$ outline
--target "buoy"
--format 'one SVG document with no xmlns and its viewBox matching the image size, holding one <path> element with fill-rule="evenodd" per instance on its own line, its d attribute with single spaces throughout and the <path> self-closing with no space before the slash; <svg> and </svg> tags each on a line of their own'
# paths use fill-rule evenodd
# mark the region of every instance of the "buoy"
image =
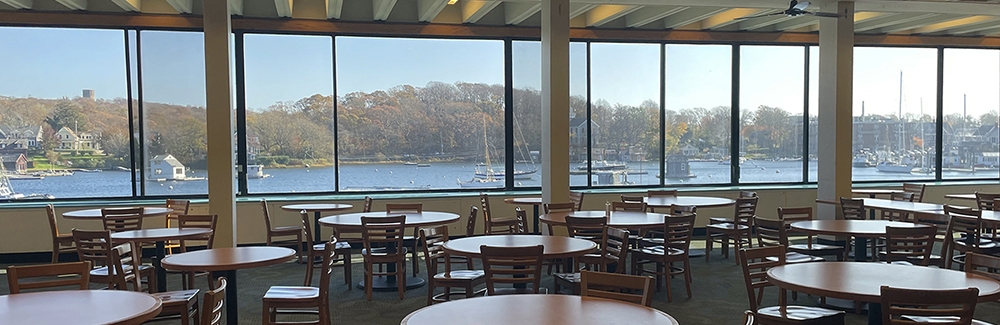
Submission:
<svg viewBox="0 0 1000 325">
<path fill-rule="evenodd" d="M 781 171 L 779 170 L 774 171 L 777 173 L 781 173 Z"/>
</svg>

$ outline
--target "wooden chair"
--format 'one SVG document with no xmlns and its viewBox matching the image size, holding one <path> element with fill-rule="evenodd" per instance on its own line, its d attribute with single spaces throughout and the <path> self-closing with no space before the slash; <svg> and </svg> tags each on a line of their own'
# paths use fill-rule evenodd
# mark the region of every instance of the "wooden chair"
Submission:
<svg viewBox="0 0 1000 325">
<path fill-rule="evenodd" d="M 227 282 L 225 277 L 219 277 L 214 284 L 215 289 L 205 292 L 203 299 L 203 304 L 201 308 L 201 314 L 200 325 L 222 325 L 222 315 L 225 298 L 225 293 Z"/>
<path fill-rule="evenodd" d="M 501 234 L 511 233 L 517 223 L 516 218 L 500 219 L 495 218 L 495 217 L 491 211 L 488 194 L 484 193 L 480 193 L 481 210 L 484 220 L 484 231 L 486 235 Z"/>
<path fill-rule="evenodd" d="M 519 207 L 515 207 L 515 224 L 511 225 L 510 232 L 513 234 L 528 234 L 527 227 L 527 218 L 526 211 L 522 209 L 523 208 Z"/>
<path fill-rule="evenodd" d="M 979 288 L 972 288 L 952 290 L 919 290 L 881 286 L 880 290 L 882 314 L 882 324 L 888 325 L 897 324 L 931 323 L 938 324 L 974 324 L 973 316 L 979 293 Z"/>
<path fill-rule="evenodd" d="M 845 220 L 869 220 L 869 215 L 866 214 L 866 209 L 864 205 L 864 199 L 857 198 L 859 199 L 842 197 L 840 199 L 842 213 Z M 868 244 L 870 251 L 869 255 L 873 258 L 878 256 L 878 239 L 868 240 Z M 851 249 L 854 245 L 849 243 L 844 249 L 849 253 Z"/>
<path fill-rule="evenodd" d="M 300 214 L 302 222 L 302 229 L 307 245 L 307 264 L 304 286 L 309 288 L 312 284 L 315 261 L 318 257 L 321 262 L 327 253 L 325 243 L 313 243 L 313 233 L 311 227 L 312 222 L 309 213 L 305 210 L 301 210 Z M 344 283 L 347 284 L 349 291 L 353 287 L 352 283 L 351 262 L 351 247 L 350 243 L 337 241 L 335 245 L 334 253 L 335 261 L 343 261 L 343 263 L 336 265 L 344 268 Z M 330 238 L 336 239 L 335 236 Z"/>
<path fill-rule="evenodd" d="M 881 212 L 881 218 L 885 220 L 907 222 L 911 221 L 911 217 L 910 213 L 884 209 Z M 890 196 L 890 200 L 894 201 L 913 202 L 914 197 L 913 193 L 905 192 L 901 193 L 892 193 Z"/>
<path fill-rule="evenodd" d="M 630 239 L 633 248 L 662 245 L 663 243 L 663 228 L 658 229 L 641 229 L 639 235 L 632 235 Z M 672 216 L 696 216 L 697 206 L 671 205 L 668 212 Z"/>
<path fill-rule="evenodd" d="M 566 216 L 565 221 L 568 234 L 571 237 L 592 240 L 596 242 L 601 242 L 604 231 L 607 227 L 608 217 L 582 217 Z"/>
<path fill-rule="evenodd" d="M 178 226 L 178 216 L 189 214 L 190 201 L 186 200 L 181 200 L 167 199 L 165 203 L 165 208 L 173 210 L 165 216 L 165 228 L 172 228 Z M 170 241 L 165 244 L 166 254 L 173 254 L 173 249 L 179 248 L 179 243 L 175 241 Z"/>
<path fill-rule="evenodd" d="M 609 227 L 602 230 L 601 249 L 598 258 L 592 261 L 587 261 L 587 270 L 624 274 L 626 269 L 625 262 L 627 260 L 629 232 L 624 229 Z M 560 273 L 554 274 L 554 292 L 559 293 L 561 288 L 570 288 L 574 295 L 581 293 L 581 273 L 576 273 Z"/>
<path fill-rule="evenodd" d="M 758 196 L 757 192 L 753 191 L 740 191 L 739 193 L 739 197 L 741 198 L 745 198 L 758 197 Z"/>
<path fill-rule="evenodd" d="M 10 293 L 15 294 L 19 293 L 23 290 L 64 287 L 74 287 L 80 290 L 87 290 L 89 285 L 90 276 L 89 272 L 91 267 L 89 262 L 84 261 L 82 262 L 58 263 L 38 265 L 22 266 L 11 266 L 7 267 L 7 277 Z M 41 278 L 46 279 L 41 281 L 33 281 L 22 283 L 19 280 Z"/>
<path fill-rule="evenodd" d="M 640 196 L 632 196 L 624 194 L 622 194 L 621 196 L 620 194 L 621 202 L 636 203 L 643 203 L 644 201 L 644 197 Z"/>
<path fill-rule="evenodd" d="M 635 203 L 637 202 L 621 202 L 615 201 L 610 203 L 613 211 L 620 211 L 641 212 L 645 212 L 647 208 L 646 203 L 641 202 Z"/>
<path fill-rule="evenodd" d="M 265 220 L 266 234 L 266 246 L 272 246 L 278 243 L 293 246 L 296 252 L 297 260 L 301 262 L 303 258 L 303 248 L 302 250 L 303 236 L 302 228 L 300 225 L 288 226 L 273 226 L 269 211 L 268 205 L 265 199 L 260 200 L 263 215 Z M 275 237 L 294 237 L 294 240 L 290 239 L 275 241 Z"/>
<path fill-rule="evenodd" d="M 756 314 L 753 310 L 748 310 L 744 312 L 744 316 L 743 320 L 740 324 L 747 325 L 757 325 L 756 318 L 755 320 Z"/>
<path fill-rule="evenodd" d="M 440 226 L 431 228 L 423 228 L 419 230 L 420 241 L 423 248 L 425 264 L 429 275 L 427 292 L 427 304 L 430 305 L 436 302 L 450 301 L 452 295 L 465 295 L 468 299 L 484 291 L 473 289 L 479 285 L 485 283 L 485 272 L 481 270 L 452 270 L 450 256 L 443 251 L 443 244 L 449 240 L 448 231 L 448 226 Z M 460 292 L 451 292 L 452 287 L 465 288 Z M 435 294 L 435 288 L 444 288 L 444 292 L 440 294 Z M 438 274 L 439 266 L 443 262 L 445 271 Z"/>
<path fill-rule="evenodd" d="M 407 249 L 403 244 L 403 236 L 405 228 L 405 215 L 386 217 L 362 217 L 361 219 L 364 230 L 362 234 L 364 248 L 361 253 L 364 258 L 366 298 L 371 301 L 374 276 L 396 276 L 398 295 L 401 301 L 404 297 L 406 282 L 405 259 Z M 389 264 L 393 262 L 396 266 L 395 271 L 375 271 L 375 264 Z"/>
<path fill-rule="evenodd" d="M 560 212 L 572 212 L 576 211 L 573 202 L 560 202 L 558 203 L 547 203 L 543 204 L 543 213 L 546 214 Z M 547 224 L 548 235 L 552 235 L 554 233 L 551 224 Z"/>
<path fill-rule="evenodd" d="M 918 264 L 922 266 L 930 266 L 932 260 L 940 260 L 940 256 L 933 256 L 932 252 L 937 230 L 933 227 L 898 227 L 886 226 L 885 249 L 882 253 L 881 259 L 886 262 L 893 264 Z"/>
<path fill-rule="evenodd" d="M 163 319 L 169 316 L 178 315 L 182 325 L 191 324 L 193 319 L 196 324 L 199 318 L 198 301 L 199 289 L 151 293 L 152 296 L 159 298 L 162 302 L 162 308 L 155 320 Z M 140 269 L 139 260 L 131 255 L 132 251 L 138 248 L 132 241 L 112 248 L 111 253 L 111 260 L 114 272 L 111 276 L 117 290 L 126 290 L 141 291 L 140 275 L 133 271 Z"/>
<path fill-rule="evenodd" d="M 786 252 L 784 246 L 767 246 L 769 247 L 747 248 L 739 250 L 739 257 L 744 277 L 746 289 L 751 311 L 755 313 L 756 321 L 762 324 L 792 324 L 843 325 L 845 321 L 845 313 L 841 311 L 834 311 L 816 307 L 794 306 L 784 306 L 786 294 L 784 290 L 779 289 L 779 300 L 782 306 L 776 306 L 760 308 L 764 288 L 774 286 L 767 279 L 766 271 L 772 267 L 784 265 Z"/>
<path fill-rule="evenodd" d="M 547 293 L 546 289 L 540 287 L 541 271 L 544 249 L 542 245 L 519 247 L 497 247 L 482 245 L 480 250 L 486 278 L 487 295 L 518 294 L 528 293 L 532 294 Z M 514 288 L 499 288 L 497 284 L 514 284 Z M 529 283 L 532 288 L 526 288 Z"/>
<path fill-rule="evenodd" d="M 964 271 L 968 273 L 976 274 L 992 278 L 1000 282 L 1000 256 L 979 254 L 975 253 L 967 253 L 965 259 L 965 266 Z"/>
<path fill-rule="evenodd" d="M 419 272 L 419 261 L 417 255 L 417 246 L 418 242 L 417 237 L 417 228 L 413 228 L 412 236 L 403 236 L 404 243 L 409 249 L 413 276 L 416 277 Z M 395 213 L 404 213 L 409 212 L 418 213 L 422 213 L 422 203 L 415 203 L 399 204 L 389 203 L 385 205 L 386 212 L 390 214 Z"/>
<path fill-rule="evenodd" d="M 911 183 L 905 183 L 905 181 L 902 185 L 902 190 L 907 193 L 912 193 L 913 195 L 912 202 L 923 202 L 922 198 L 923 199 L 926 186 L 925 184 Z"/>
<path fill-rule="evenodd" d="M 127 208 L 105 208 L 101 209 L 103 224 L 105 230 L 109 230 L 113 232 L 140 230 L 142 229 L 143 213 L 143 208 L 139 207 L 131 207 Z"/>
<path fill-rule="evenodd" d="M 584 196 L 583 192 L 574 191 L 570 191 L 569 197 L 570 203 L 571 201 L 574 205 L 574 210 L 577 211 L 582 211 L 582 204 Z"/>
<path fill-rule="evenodd" d="M 67 250 L 75 250 L 72 234 L 61 234 L 58 228 L 57 219 L 53 204 L 47 204 L 46 208 L 52 239 L 52 248 L 53 246 L 51 263 L 58 263 L 60 254 L 65 246 Z"/>
<path fill-rule="evenodd" d="M 976 191 L 975 193 L 977 204 L 978 210 L 994 210 L 994 201 L 1000 198 L 1000 193 L 985 193 Z"/>
<path fill-rule="evenodd" d="M 469 214 L 466 225 L 466 231 L 465 236 L 470 237 L 475 236 L 475 228 L 478 217 L 478 209 L 475 205 L 471 205 Z"/>
<path fill-rule="evenodd" d="M 752 222 L 756 210 L 758 199 L 757 197 L 736 198 L 735 209 L 735 213 L 733 219 L 714 223 L 710 220 L 710 224 L 706 226 L 706 242 L 705 253 L 706 261 L 708 261 L 712 250 L 713 244 L 717 242 L 721 244 L 723 253 L 727 259 L 729 256 L 729 244 L 732 243 L 736 251 L 746 246 L 751 246 L 751 236 Z"/>
<path fill-rule="evenodd" d="M 661 196 L 674 197 L 678 196 L 678 191 L 676 190 L 648 190 L 647 193 L 647 197 L 657 196 Z"/>
<path fill-rule="evenodd" d="M 599 272 L 595 272 L 584 270 L 580 272 L 580 296 L 605 298 L 628 302 L 651 307 L 653 293 L 653 279 L 649 277 L 611 273 Z"/>
<path fill-rule="evenodd" d="M 648 247 L 644 247 L 632 250 L 632 273 L 639 276 L 648 273 L 656 274 L 657 290 L 661 288 L 662 279 L 666 277 L 668 302 L 672 300 L 672 292 L 670 280 L 674 275 L 683 275 L 685 287 L 689 298 L 692 296 L 690 284 L 692 280 L 689 253 L 694 227 L 695 216 L 690 214 L 685 216 L 671 216 L 665 217 L 665 224 L 663 234 L 664 245 Z M 654 264 L 655 268 L 649 271 L 645 268 L 645 264 Z M 674 266 L 673 263 L 682 263 L 681 267 Z"/>
<path fill-rule="evenodd" d="M 936 246 L 941 248 L 937 254 L 932 253 L 931 263 L 936 266 L 943 267 L 946 259 L 948 246 L 946 242 L 947 238 L 948 225 L 950 221 L 950 216 L 940 213 L 913 213 L 914 223 L 925 225 L 932 227 L 936 230 L 936 235 L 934 239 Z M 933 258 L 935 255 L 939 257 L 937 259 Z"/>
<path fill-rule="evenodd" d="M 272 286 L 267 290 L 262 299 L 262 321 L 264 325 L 285 324 L 313 324 L 330 325 L 329 302 L 329 284 L 332 270 L 338 259 L 337 240 L 334 236 L 329 241 L 322 244 L 322 264 L 319 287 L 305 286 Z M 282 322 L 277 321 L 277 315 L 304 314 L 319 313 L 316 321 L 302 322 L 304 321 Z M 308 220 L 308 213 L 302 210 L 303 220 Z M 310 256 L 309 266 L 313 264 Z"/>
<path fill-rule="evenodd" d="M 187 228 L 193 228 L 210 229 L 211 233 L 202 237 L 182 240 L 178 241 L 177 247 L 180 252 L 187 252 L 192 250 L 196 246 L 204 245 L 206 249 L 210 249 L 214 247 L 214 238 L 217 225 L 218 216 L 213 214 L 209 215 L 192 215 L 184 214 L 177 216 L 178 227 L 182 229 Z M 184 289 L 194 288 L 195 277 L 205 276 L 208 281 L 209 289 L 215 284 L 209 276 L 209 272 L 182 272 L 184 279 L 182 283 Z"/>
<path fill-rule="evenodd" d="M 763 218 L 755 215 L 753 222 L 757 240 L 757 247 L 782 246 L 787 247 L 789 243 L 786 231 L 786 225 L 784 221 Z M 819 262 L 826 261 L 822 257 L 804 254 L 792 251 L 786 251 L 785 262 L 791 264 L 814 262 Z"/>
<path fill-rule="evenodd" d="M 777 213 L 778 219 L 784 222 L 786 226 L 786 233 L 789 238 L 796 236 L 805 236 L 805 244 L 797 244 L 790 241 L 786 246 L 786 250 L 803 254 L 815 256 L 835 256 L 838 261 L 843 261 L 846 257 L 846 250 L 843 246 L 820 244 L 814 242 L 814 236 L 810 234 L 801 234 L 790 231 L 788 225 L 791 223 L 801 221 L 809 221 L 813 220 L 813 211 L 812 207 L 777 207 Z"/>
<path fill-rule="evenodd" d="M 950 217 L 950 219 L 946 233 L 945 246 L 945 268 L 951 269 L 952 263 L 964 264 L 964 255 L 969 252 L 990 255 L 1000 252 L 1000 244 L 991 240 L 982 237 L 983 224 L 981 214 L 978 210 L 948 205 L 944 205 L 944 213 Z M 956 250 L 960 254 L 955 254 Z"/>
<path fill-rule="evenodd" d="M 93 231 L 73 229 L 72 232 L 78 255 L 79 260 L 89 262 L 93 268 L 89 273 L 91 282 L 104 284 L 109 289 L 114 289 L 117 285 L 114 275 L 114 262 L 112 256 L 112 251 L 115 246 L 112 243 L 110 230 L 101 230 Z M 151 294 L 156 288 L 156 278 L 152 265 L 138 265 L 138 277 L 147 279 L 147 285 Z"/>
<path fill-rule="evenodd" d="M 371 212 L 372 210 L 373 198 L 369 196 L 365 196 L 363 203 L 362 210 L 362 212 Z"/>
</svg>

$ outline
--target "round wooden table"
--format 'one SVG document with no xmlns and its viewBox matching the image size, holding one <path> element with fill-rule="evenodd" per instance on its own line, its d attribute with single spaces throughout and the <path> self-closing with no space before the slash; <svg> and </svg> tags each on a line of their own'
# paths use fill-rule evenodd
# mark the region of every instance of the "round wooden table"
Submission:
<svg viewBox="0 0 1000 325">
<path fill-rule="evenodd" d="M 950 199 L 956 199 L 973 200 L 977 200 L 976 194 L 972 193 L 964 193 L 962 194 L 947 194 L 943 197 Z"/>
<path fill-rule="evenodd" d="M 166 254 L 165 245 L 166 241 L 173 240 L 177 240 L 192 239 L 206 236 L 212 233 L 212 229 L 202 228 L 159 228 L 157 229 L 147 229 L 117 232 L 111 235 L 112 239 L 124 241 L 143 242 L 155 242 L 155 257 L 152 262 L 155 268 L 157 279 L 157 292 L 166 292 L 166 273 L 160 264 Z"/>
<path fill-rule="evenodd" d="M 735 204 L 735 200 L 726 198 L 695 196 L 651 196 L 643 198 L 645 203 L 646 201 L 647 206 L 657 208 L 669 207 L 673 205 L 690 206 L 695 206 L 699 208 L 723 207 Z"/>
<path fill-rule="evenodd" d="M 295 251 L 291 249 L 282 247 L 256 246 L 249 247 L 218 248 L 175 254 L 169 256 L 163 259 L 162 266 L 167 269 L 178 271 L 211 271 L 214 279 L 221 276 L 227 277 L 226 300 L 226 310 L 227 324 L 238 324 L 238 310 L 237 293 L 238 287 L 236 270 L 241 269 L 254 268 L 278 264 L 292 260 L 295 255 Z"/>
<path fill-rule="evenodd" d="M 314 236 L 314 243 L 321 243 L 325 242 L 321 235 L 319 220 L 322 212 L 333 212 L 345 210 L 354 208 L 352 204 L 322 203 L 316 204 L 293 204 L 280 206 L 282 210 L 292 211 L 296 211 L 296 212 L 304 210 L 314 213 L 314 224 L 313 228 Z"/>
<path fill-rule="evenodd" d="M 637 304 L 602 298 L 571 295 L 525 294 L 527 295 L 506 295 L 457 300 L 425 307 L 409 314 L 401 321 L 400 325 L 457 325 L 461 324 L 500 325 L 512 324 L 527 325 L 567 324 L 595 325 L 614 324 L 647 325 L 678 325 L 676 320 L 664 312 Z"/>
<path fill-rule="evenodd" d="M 876 198 L 877 195 L 888 195 L 905 192 L 901 190 L 887 189 L 852 189 L 852 193 L 854 194 L 867 195 L 871 198 Z"/>
<path fill-rule="evenodd" d="M 612 211 L 611 215 L 608 219 L 608 226 L 629 229 L 638 229 L 660 227 L 664 225 L 666 214 L 657 213 L 623 211 Z M 603 218 L 605 215 L 605 211 L 576 211 L 572 212 L 560 212 L 545 214 L 540 216 L 540 220 L 545 223 L 553 225 L 565 225 L 565 220 L 566 216 L 593 218 Z"/>
<path fill-rule="evenodd" d="M 70 290 L 68 291 L 51 291 L 24 293 L 0 296 L 0 324 L 31 324 L 35 325 L 56 324 L 77 324 L 81 325 L 98 324 L 140 324 L 158 315 L 161 310 L 161 300 L 142 292 L 111 290 Z"/>
<path fill-rule="evenodd" d="M 1000 282 L 983 276 L 952 270 L 928 267 L 877 263 L 841 262 L 825 262 L 823 263 L 811 263 L 789 264 L 769 269 L 767 273 L 768 281 L 781 288 L 818 296 L 859 301 L 870 303 L 869 312 L 869 324 L 881 324 L 880 289 L 882 285 L 912 289 L 931 290 L 962 289 L 973 287 L 980 289 L 979 302 L 995 301 L 1000 298 Z"/>
<path fill-rule="evenodd" d="M 99 220 L 103 217 L 101 209 L 85 209 L 83 210 L 67 211 L 62 214 L 63 217 L 69 219 L 95 219 Z M 173 211 L 173 209 L 161 207 L 143 207 L 142 217 L 153 217 L 166 215 Z"/>
<path fill-rule="evenodd" d="M 871 238 L 884 237 L 886 233 L 885 226 L 900 227 L 930 227 L 927 225 L 905 222 L 900 222 L 884 220 L 813 220 L 809 221 L 804 221 L 794 222 L 789 226 L 793 229 L 812 234 L 842 236 L 851 236 L 856 237 L 855 242 L 855 261 L 867 261 L 867 238 Z"/>
<path fill-rule="evenodd" d="M 443 244 L 443 249 L 450 254 L 459 256 L 474 257 L 480 257 L 480 245 L 507 247 L 518 247 L 544 245 L 544 250 L 543 254 L 545 259 L 573 258 L 593 252 L 597 247 L 596 243 L 590 240 L 559 236 L 535 235 L 490 235 L 488 236 L 476 236 L 450 240 Z"/>
<path fill-rule="evenodd" d="M 351 232 L 363 232 L 364 228 L 361 221 L 361 217 L 381 217 L 405 215 L 405 227 L 414 229 L 414 237 L 416 237 L 416 229 L 422 227 L 429 227 L 448 224 L 457 221 L 460 217 L 458 214 L 445 212 L 424 211 L 420 213 L 410 212 L 389 213 L 385 212 L 364 212 L 344 214 L 329 216 L 319 219 L 319 223 L 326 226 L 336 227 L 338 231 Z M 376 290 L 384 291 L 397 290 L 396 277 L 392 276 L 380 276 L 373 279 L 372 288 Z M 425 279 L 417 277 L 406 277 L 406 288 L 410 289 L 422 286 L 426 283 Z M 395 271 L 396 265 L 391 262 L 387 267 L 388 271 Z M 359 288 L 364 288 L 365 284 L 362 280 L 358 285 Z"/>
<path fill-rule="evenodd" d="M 539 196 L 535 197 L 523 197 L 505 198 L 504 202 L 508 204 L 521 205 L 533 205 L 533 226 L 532 231 L 536 234 L 541 234 L 539 228 L 539 207 L 542 203 L 542 198 Z"/>
</svg>

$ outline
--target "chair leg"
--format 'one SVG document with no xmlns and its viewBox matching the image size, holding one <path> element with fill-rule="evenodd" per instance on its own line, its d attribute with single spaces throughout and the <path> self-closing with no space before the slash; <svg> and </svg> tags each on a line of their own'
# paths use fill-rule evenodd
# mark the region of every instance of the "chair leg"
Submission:
<svg viewBox="0 0 1000 325">
<path fill-rule="evenodd" d="M 690 266 L 690 261 L 686 259 L 683 263 L 684 267 L 684 274 L 686 290 L 689 300 L 692 296 L 692 292 L 691 288 L 692 278 L 691 274 L 692 272 Z"/>
<path fill-rule="evenodd" d="M 311 281 L 313 276 L 314 266 L 314 261 L 311 260 L 313 256 L 309 256 L 308 260 L 306 262 L 306 268 L 307 268 L 305 277 L 304 286 L 308 287 L 311 286 Z"/>
<path fill-rule="evenodd" d="M 350 254 L 343 254 L 344 262 L 344 272 L 345 282 L 348 286 L 349 291 L 353 289 L 352 270 L 351 258 Z"/>
<path fill-rule="evenodd" d="M 658 279 L 660 276 L 665 274 L 668 275 L 670 274 L 670 267 L 669 263 L 662 263 L 664 264 L 657 263 L 657 267 L 658 271 L 657 275 Z M 672 302 L 672 294 L 671 277 L 667 276 L 664 276 L 666 284 L 666 288 L 667 292 L 668 302 Z"/>
<path fill-rule="evenodd" d="M 372 300 L 373 278 L 372 269 L 375 265 L 366 262 L 365 279 L 365 292 L 367 300 L 370 301 Z"/>
<path fill-rule="evenodd" d="M 711 230 L 706 232 L 705 254 L 705 259 L 707 263 L 709 260 L 712 249 L 714 243 L 712 238 L 712 234 Z"/>
<path fill-rule="evenodd" d="M 407 273 L 405 269 L 405 260 L 397 263 L 401 269 L 398 269 L 396 273 L 397 281 L 397 287 L 399 299 L 403 301 L 404 297 L 406 284 L 406 275 Z"/>
<path fill-rule="evenodd" d="M 58 263 L 59 259 L 60 250 L 60 246 L 58 242 L 53 242 L 53 249 L 51 259 L 51 263 L 56 264 L 54 263 Z"/>
<path fill-rule="evenodd" d="M 433 279 L 429 279 L 427 282 L 427 305 L 429 306 L 433 304 L 433 299 L 435 288 L 435 284 L 433 281 Z"/>
<path fill-rule="evenodd" d="M 180 319 L 181 325 L 190 325 L 190 309 L 185 307 L 183 311 L 180 312 Z"/>
</svg>

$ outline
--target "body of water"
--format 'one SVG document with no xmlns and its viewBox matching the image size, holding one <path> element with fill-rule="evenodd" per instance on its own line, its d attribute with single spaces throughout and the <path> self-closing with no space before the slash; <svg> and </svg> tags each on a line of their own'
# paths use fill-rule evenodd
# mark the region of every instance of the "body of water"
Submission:
<svg viewBox="0 0 1000 325">
<path fill-rule="evenodd" d="M 459 181 L 467 181 L 473 178 L 476 166 L 471 163 L 433 163 L 429 168 L 394 163 L 390 164 L 366 164 L 344 165 L 340 166 L 340 188 L 344 191 L 402 190 L 453 189 L 460 188 Z M 131 195 L 130 173 L 122 171 L 105 171 L 101 172 L 77 172 L 71 176 L 58 176 L 35 180 L 10 180 L 14 191 L 25 194 L 41 193 L 53 195 L 57 198 L 96 197 L 126 197 Z M 334 191 L 336 187 L 336 177 L 333 167 L 303 168 L 264 169 L 264 173 L 271 175 L 266 178 L 248 180 L 249 193 L 282 193 Z M 773 183 L 802 181 L 802 163 L 798 161 L 759 161 L 749 160 L 741 165 L 741 183 Z M 697 177 L 681 179 L 667 179 L 667 185 L 708 184 L 730 184 L 730 166 L 713 162 L 690 162 L 690 170 Z M 193 180 L 189 181 L 145 181 L 146 195 L 167 195 L 202 194 L 207 193 L 207 180 Z M 658 185 L 659 165 L 653 162 L 633 162 L 628 164 L 627 182 L 639 185 Z M 877 172 L 875 168 L 853 168 L 853 180 L 933 180 L 933 174 L 898 174 Z M 1000 178 L 1000 172 L 994 170 L 966 173 L 949 171 L 944 173 L 944 179 L 981 178 Z M 539 170 L 531 179 L 515 179 L 516 186 L 540 187 L 540 165 Z M 587 175 L 570 175 L 571 186 L 585 186 L 588 181 Z M 816 181 L 816 165 L 814 160 L 809 166 L 809 181 Z M 202 170 L 193 170 L 187 176 L 204 177 L 207 173 Z M 517 164 L 516 169 L 531 170 L 533 166 Z M 592 181 L 599 182 L 599 177 L 595 174 Z M 570 169 L 575 171 L 578 165 L 574 164 Z"/>
</svg>

